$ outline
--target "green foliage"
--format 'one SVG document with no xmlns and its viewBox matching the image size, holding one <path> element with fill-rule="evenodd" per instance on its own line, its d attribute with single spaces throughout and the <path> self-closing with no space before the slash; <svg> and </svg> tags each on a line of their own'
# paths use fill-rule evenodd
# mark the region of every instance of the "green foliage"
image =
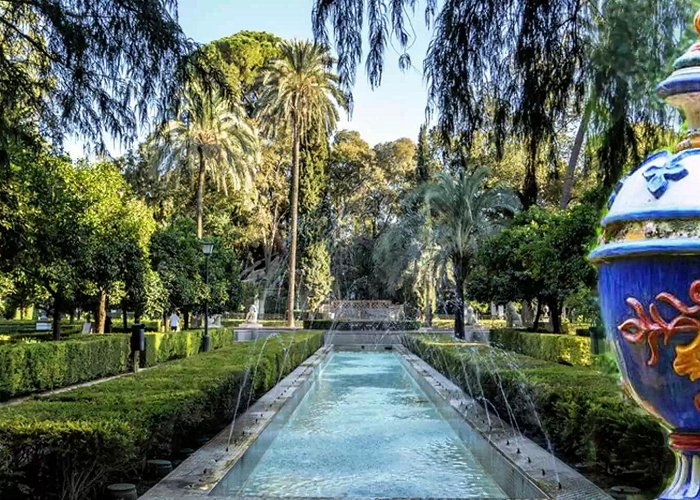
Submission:
<svg viewBox="0 0 700 500">
<path fill-rule="evenodd" d="M 332 290 L 333 278 L 330 265 L 330 256 L 325 242 L 318 242 L 310 245 L 306 248 L 306 252 L 301 261 L 301 268 L 302 282 L 306 291 L 307 297 L 306 309 L 312 311 L 316 311 L 319 307 L 330 294 Z"/>
<path fill-rule="evenodd" d="M 420 321 L 404 320 L 393 321 L 389 320 L 380 320 L 376 321 L 370 320 L 339 320 L 316 319 L 312 320 L 304 320 L 304 329 L 331 331 L 413 331 L 418 330 L 421 326 Z"/>
<path fill-rule="evenodd" d="M 155 102 L 166 103 L 181 81 L 183 59 L 191 50 L 194 44 L 185 36 L 176 20 L 176 3 L 170 0 L 100 0 L 88 2 L 40 0 L 32 2 L 4 2 L 0 11 L 0 107 L 3 111 L 0 123 L 0 165 L 6 161 L 3 154 L 8 140 L 19 138 L 22 143 L 38 128 L 55 139 L 74 132 L 100 142 L 104 134 L 127 140 L 135 137 L 137 123 L 149 117 Z"/>
<path fill-rule="evenodd" d="M 237 190 L 250 188 L 259 151 L 258 137 L 243 108 L 237 101 L 227 100 L 193 83 L 183 91 L 182 102 L 177 117 L 164 124 L 159 132 L 152 137 L 149 146 L 152 156 L 151 160 L 159 171 L 168 173 L 173 182 L 188 181 L 195 189 L 195 216 L 197 223 L 197 238 L 203 238 L 203 211 L 204 195 L 207 185 L 213 186 L 227 196 L 230 188 Z"/>
<path fill-rule="evenodd" d="M 254 100 L 254 93 L 256 85 L 265 67 L 280 56 L 279 46 L 282 40 L 277 36 L 271 33 L 251 31 L 242 31 L 233 35 L 216 40 L 207 45 L 204 49 L 215 52 L 209 56 L 218 61 L 222 68 L 229 86 L 233 91 L 240 95 L 247 101 Z"/>
<path fill-rule="evenodd" d="M 34 392 L 47 390 L 125 372 L 129 366 L 129 337 L 125 335 L 100 336 L 92 335 L 77 339 L 58 342 L 44 342 L 25 344 L 0 345 L 0 400 Z"/>
<path fill-rule="evenodd" d="M 526 332 L 509 329 L 492 329 L 489 336 L 491 344 L 502 349 L 515 352 L 542 360 L 569 365 L 590 367 L 592 362 L 590 338 L 572 335 L 548 334 Z"/>
<path fill-rule="evenodd" d="M 10 498 L 21 496 L 48 498 L 104 498 L 103 487 L 109 483 L 141 475 L 145 458 L 171 456 L 184 446 L 193 447 L 195 439 L 205 433 L 216 432 L 251 401 L 261 395 L 322 345 L 321 332 L 284 334 L 264 341 L 237 344 L 232 347 L 169 363 L 135 375 L 0 409 L 0 495 Z"/>
<path fill-rule="evenodd" d="M 66 159 L 44 155 L 25 159 L 21 164 L 11 164 L 3 179 L 16 208 L 8 217 L 7 225 L 0 226 L 0 239 L 7 237 L 12 247 L 10 253 L 2 253 L 0 267 L 13 272 L 23 286 L 32 286 L 41 289 L 50 299 L 56 335 L 61 315 L 77 305 L 92 307 L 101 291 L 108 291 L 117 281 L 121 282 L 126 294 L 133 298 L 148 267 L 146 259 L 149 241 L 155 225 L 149 210 L 143 202 L 133 197 L 126 183 L 115 166 L 107 163 L 71 165 Z"/>
<path fill-rule="evenodd" d="M 585 261 L 590 246 L 595 239 L 599 215 L 594 207 L 580 205 L 565 211 L 555 211 L 532 207 L 517 217 L 509 228 L 486 242 L 477 256 L 476 265 L 470 276 L 468 287 L 473 298 L 486 302 L 502 302 L 537 299 L 549 306 L 555 332 L 561 332 L 561 311 L 568 297 L 580 296 L 582 286 L 589 289 L 593 286 L 595 279 L 594 269 Z"/>
<path fill-rule="evenodd" d="M 195 355 L 201 352 L 203 334 L 203 330 L 187 330 L 179 332 L 154 332 L 146 334 L 146 345 L 145 366 L 152 366 L 175 359 L 184 358 Z M 214 350 L 234 345 L 234 331 L 229 328 L 209 329 L 211 348 Z"/>
<path fill-rule="evenodd" d="M 589 368 L 556 364 L 487 347 L 466 346 L 418 336 L 407 336 L 407 343 L 409 348 L 470 394 L 478 379 L 478 394 L 471 394 L 478 399 L 485 397 L 501 415 L 510 415 L 524 434 L 537 440 L 548 439 L 556 454 L 571 464 L 581 463 L 594 465 L 597 475 L 608 475 L 635 486 L 658 488 L 673 466 L 674 458 L 666 446 L 666 436 L 661 426 L 622 394 L 617 377 L 603 374 Z"/>
</svg>

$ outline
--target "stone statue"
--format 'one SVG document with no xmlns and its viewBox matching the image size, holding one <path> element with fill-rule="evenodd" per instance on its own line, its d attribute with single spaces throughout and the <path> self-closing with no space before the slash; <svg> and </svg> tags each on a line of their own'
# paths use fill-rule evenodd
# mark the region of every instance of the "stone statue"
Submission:
<svg viewBox="0 0 700 500">
<path fill-rule="evenodd" d="M 254 302 L 250 307 L 245 319 L 246 323 L 257 323 L 258 321 L 258 311 L 257 306 Z"/>
<path fill-rule="evenodd" d="M 478 322 L 474 309 L 470 304 L 466 309 L 464 315 L 464 321 L 466 326 L 474 326 L 478 324 Z"/>
<path fill-rule="evenodd" d="M 505 309 L 506 325 L 510 328 L 522 328 L 523 324 L 521 316 L 517 311 L 514 304 L 512 302 L 508 302 Z"/>
<path fill-rule="evenodd" d="M 253 329 L 262 328 L 262 325 L 258 321 L 258 308 L 256 303 L 253 303 L 250 307 L 245 319 L 245 322 L 241 323 L 238 328 L 245 329 Z"/>
</svg>

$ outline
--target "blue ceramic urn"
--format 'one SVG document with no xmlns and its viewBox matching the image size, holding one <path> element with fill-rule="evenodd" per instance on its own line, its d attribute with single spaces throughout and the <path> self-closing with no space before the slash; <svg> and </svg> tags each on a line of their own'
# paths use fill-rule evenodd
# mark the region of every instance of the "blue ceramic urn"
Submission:
<svg viewBox="0 0 700 500">
<path fill-rule="evenodd" d="M 600 303 L 607 336 L 614 346 L 625 386 L 641 406 L 659 419 L 670 431 L 669 443 L 677 457 L 677 466 L 674 478 L 660 499 L 700 499 L 700 43 L 695 43 L 689 51 L 675 62 L 673 74 L 658 86 L 659 95 L 684 113 L 689 129 L 687 137 L 672 151 L 661 151 L 649 157 L 618 184 L 610 200 L 607 213 L 603 220 L 600 244 L 589 257 L 598 266 Z M 694 21 L 700 33 L 700 12 Z"/>
</svg>

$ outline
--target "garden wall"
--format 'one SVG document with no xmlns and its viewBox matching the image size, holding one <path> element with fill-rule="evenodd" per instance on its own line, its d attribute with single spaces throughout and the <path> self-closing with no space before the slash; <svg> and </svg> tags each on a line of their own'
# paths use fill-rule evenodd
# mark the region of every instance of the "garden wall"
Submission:
<svg viewBox="0 0 700 500">
<path fill-rule="evenodd" d="M 579 366 L 591 366 L 592 361 L 591 352 L 591 342 L 589 337 L 559 334 L 535 333 L 511 329 L 492 329 L 490 333 L 490 341 L 492 345 L 506 350 L 515 352 L 539 359 L 556 363 Z"/>
<path fill-rule="evenodd" d="M 501 417 L 508 421 L 510 414 L 523 433 L 546 446 L 546 441 L 550 442 L 555 453 L 571 465 L 584 464 L 587 468 L 583 472 L 605 488 L 616 482 L 647 488 L 660 488 L 675 460 L 666 446 L 666 436 L 660 425 L 640 410 L 622 394 L 617 377 L 602 374 L 589 368 L 556 364 L 484 346 L 463 346 L 407 335 L 405 342 L 410 349 L 459 386 L 468 394 L 476 391 L 475 398 L 484 397 L 494 405 Z"/>
<path fill-rule="evenodd" d="M 75 499 L 105 498 L 104 486 L 111 482 L 138 482 L 147 458 L 172 458 L 182 447 L 196 447 L 195 442 L 205 434 L 212 435 L 230 421 L 236 411 L 241 411 L 322 346 L 322 332 L 299 332 L 285 334 L 259 342 L 241 343 L 209 353 L 164 364 L 137 374 L 0 409 L 0 499 L 22 498 Z"/>
<path fill-rule="evenodd" d="M 0 401 L 23 395 L 57 388 L 127 372 L 131 369 L 129 334 L 107 334 L 105 335 L 82 335 L 58 342 L 49 341 L 28 343 L 0 344 Z M 165 333 L 146 333 L 146 354 L 143 365 L 152 366 L 168 360 L 187 357 L 199 353 L 202 341 L 203 331 L 192 331 Z M 231 329 L 212 329 L 210 332 L 212 349 L 219 349 L 233 344 L 233 333 Z"/>
<path fill-rule="evenodd" d="M 303 320 L 304 329 L 331 331 L 329 330 L 340 331 L 417 331 L 421 326 L 420 321 L 401 320 L 397 321 L 385 320 L 379 320 L 375 321 L 369 320 L 340 320 L 319 319 L 315 320 Z"/>
</svg>

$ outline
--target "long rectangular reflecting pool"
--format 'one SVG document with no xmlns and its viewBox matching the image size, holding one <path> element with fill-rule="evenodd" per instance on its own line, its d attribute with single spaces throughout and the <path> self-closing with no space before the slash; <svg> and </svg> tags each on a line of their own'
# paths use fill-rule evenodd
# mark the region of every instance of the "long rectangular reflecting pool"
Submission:
<svg viewBox="0 0 700 500">
<path fill-rule="evenodd" d="M 316 372 L 314 382 L 299 403 L 280 413 L 213 491 L 213 495 L 232 497 L 246 496 L 267 497 L 485 498 L 499 499 L 513 497 L 514 493 L 503 483 L 503 473 L 489 474 L 475 452 L 467 447 L 463 431 L 458 432 L 443 408 L 421 388 L 398 354 L 391 352 L 341 352 L 332 352 L 326 363 Z M 523 492 L 522 498 L 531 497 Z"/>
</svg>

